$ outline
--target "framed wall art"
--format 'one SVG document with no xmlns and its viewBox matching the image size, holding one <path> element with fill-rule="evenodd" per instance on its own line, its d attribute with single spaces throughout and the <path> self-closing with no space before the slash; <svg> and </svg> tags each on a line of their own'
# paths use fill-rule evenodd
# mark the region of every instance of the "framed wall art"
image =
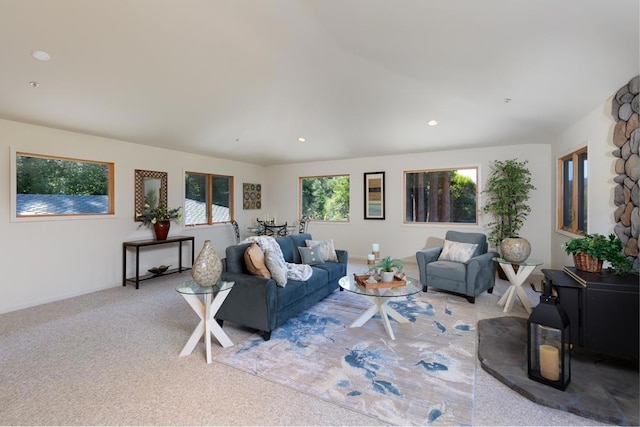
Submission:
<svg viewBox="0 0 640 427">
<path fill-rule="evenodd" d="M 243 183 L 243 209 L 246 210 L 257 209 L 261 209 L 261 184 Z"/>
<path fill-rule="evenodd" d="M 372 219 L 385 220 L 385 172 L 370 172 L 368 173 L 364 173 L 364 219 Z"/>
</svg>

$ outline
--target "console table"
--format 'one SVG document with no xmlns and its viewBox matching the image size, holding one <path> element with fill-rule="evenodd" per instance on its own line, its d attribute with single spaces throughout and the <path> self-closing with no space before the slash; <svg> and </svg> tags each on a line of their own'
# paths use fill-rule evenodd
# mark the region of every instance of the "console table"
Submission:
<svg viewBox="0 0 640 427">
<path fill-rule="evenodd" d="M 125 286 L 127 282 L 135 283 L 135 288 L 138 289 L 140 281 L 151 279 L 163 275 L 182 272 L 191 268 L 182 266 L 182 248 L 183 242 L 191 242 L 191 266 L 194 262 L 194 236 L 173 236 L 163 240 L 147 240 L 127 241 L 122 243 L 122 253 L 123 259 L 122 276 L 123 280 L 122 285 Z M 178 243 L 178 268 L 170 269 L 161 274 L 146 274 L 140 277 L 139 266 L 140 248 L 169 244 Z M 126 278 L 127 264 L 127 248 L 134 248 L 136 253 L 135 260 L 135 264 L 136 272 L 135 277 Z"/>
<path fill-rule="evenodd" d="M 562 270 L 541 269 L 546 279 L 557 292 L 560 304 L 569 317 L 572 343 L 588 350 L 637 359 L 639 355 L 639 280 L 637 275 L 617 276 L 611 272 L 592 273 L 580 271 L 573 267 L 566 267 Z"/>
</svg>

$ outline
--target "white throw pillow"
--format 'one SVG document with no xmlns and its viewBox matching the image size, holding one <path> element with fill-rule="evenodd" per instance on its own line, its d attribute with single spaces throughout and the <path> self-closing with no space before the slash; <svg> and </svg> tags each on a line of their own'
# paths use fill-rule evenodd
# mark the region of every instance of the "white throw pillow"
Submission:
<svg viewBox="0 0 640 427">
<path fill-rule="evenodd" d="M 452 241 L 445 240 L 443 248 L 438 260 L 445 260 L 458 262 L 465 263 L 469 261 L 476 250 L 478 244 L 456 242 Z"/>
<path fill-rule="evenodd" d="M 319 247 L 321 256 L 323 261 L 328 261 L 337 262 L 338 260 L 334 245 L 333 239 L 328 240 L 305 240 L 306 246 L 309 247 Z"/>
<path fill-rule="evenodd" d="M 265 262 L 268 269 L 271 274 L 271 276 L 276 282 L 278 286 L 285 287 L 287 282 L 287 267 L 283 257 L 278 251 L 271 249 L 267 249 L 265 252 Z"/>
</svg>

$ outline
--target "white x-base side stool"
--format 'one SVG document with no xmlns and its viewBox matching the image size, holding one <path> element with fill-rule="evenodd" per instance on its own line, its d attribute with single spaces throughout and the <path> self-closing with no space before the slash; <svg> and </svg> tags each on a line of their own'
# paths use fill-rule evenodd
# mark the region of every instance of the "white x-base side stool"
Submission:
<svg viewBox="0 0 640 427">
<path fill-rule="evenodd" d="M 502 258 L 494 258 L 494 261 L 498 262 L 505 273 L 511 285 L 500 299 L 497 304 L 504 307 L 503 312 L 509 312 L 512 308 L 516 294 L 527 312 L 531 314 L 532 308 L 528 298 L 521 286 L 537 266 L 543 264 L 540 260 L 528 259 L 520 263 L 513 263 Z M 519 265 L 518 270 L 516 274 L 512 264 Z"/>
<path fill-rule="evenodd" d="M 180 354 L 180 356 L 185 356 L 190 355 L 203 335 L 206 351 L 206 357 L 207 363 L 211 363 L 211 336 L 212 334 L 223 347 L 231 347 L 233 343 L 217 322 L 214 317 L 222 305 L 234 283 L 221 281 L 214 286 L 202 287 L 193 281 L 188 281 L 177 287 L 176 291 L 180 293 L 198 316 L 200 320 Z M 200 300 L 199 295 L 203 295 L 203 301 Z"/>
</svg>

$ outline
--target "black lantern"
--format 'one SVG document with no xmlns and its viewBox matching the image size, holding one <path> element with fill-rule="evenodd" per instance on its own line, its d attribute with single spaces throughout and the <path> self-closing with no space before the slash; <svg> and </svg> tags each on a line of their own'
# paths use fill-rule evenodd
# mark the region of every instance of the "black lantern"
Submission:
<svg viewBox="0 0 640 427">
<path fill-rule="evenodd" d="M 552 295 L 550 281 L 546 281 L 544 293 L 540 298 L 540 302 L 533 310 L 528 321 L 528 378 L 564 391 L 567 387 L 571 378 L 571 358 L 569 318 L 558 302 L 558 298 Z"/>
</svg>

